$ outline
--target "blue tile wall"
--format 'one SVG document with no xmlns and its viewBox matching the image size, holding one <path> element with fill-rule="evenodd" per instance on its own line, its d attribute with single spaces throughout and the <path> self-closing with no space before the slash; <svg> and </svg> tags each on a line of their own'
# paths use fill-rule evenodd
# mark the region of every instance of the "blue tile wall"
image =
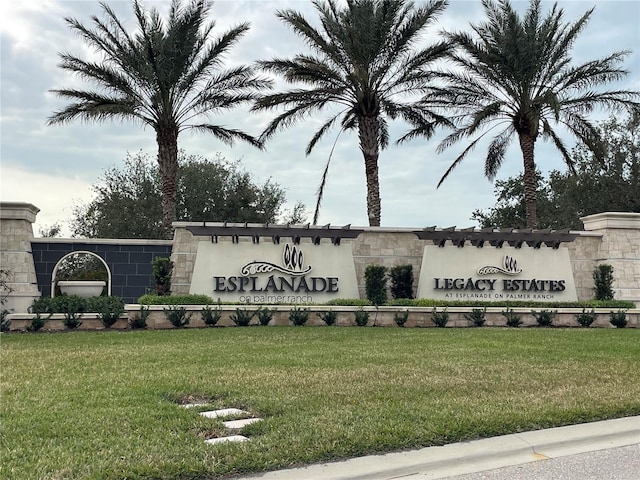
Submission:
<svg viewBox="0 0 640 480">
<path fill-rule="evenodd" d="M 127 303 L 135 303 L 140 296 L 152 290 L 154 286 L 153 271 L 151 263 L 156 256 L 169 257 L 171 253 L 171 245 L 128 245 L 84 243 L 74 241 L 69 243 L 54 242 L 50 243 L 32 243 L 32 249 L 36 272 L 38 287 L 43 296 L 51 296 L 51 275 L 56 264 L 63 256 L 74 251 L 88 251 L 93 252 L 100 256 L 108 264 L 112 277 L 112 295 L 119 296 Z"/>
</svg>

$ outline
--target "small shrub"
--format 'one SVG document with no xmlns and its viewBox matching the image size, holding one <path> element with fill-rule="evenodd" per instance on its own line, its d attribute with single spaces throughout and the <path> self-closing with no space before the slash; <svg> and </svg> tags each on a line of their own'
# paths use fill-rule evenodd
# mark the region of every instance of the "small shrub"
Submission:
<svg viewBox="0 0 640 480">
<path fill-rule="evenodd" d="M 36 313 L 36 315 L 32 318 L 31 323 L 27 328 L 27 331 L 34 332 L 38 331 L 44 327 L 52 314 L 48 314 L 45 319 L 41 313 Z"/>
<path fill-rule="evenodd" d="M 386 267 L 378 265 L 367 265 L 365 272 L 365 287 L 367 299 L 374 305 L 384 305 L 387 299 L 386 284 Z"/>
<path fill-rule="evenodd" d="M 436 327 L 442 328 L 446 327 L 449 320 L 449 314 L 446 308 L 441 312 L 437 312 L 437 309 L 434 307 L 432 311 L 432 320 Z"/>
<path fill-rule="evenodd" d="M 395 312 L 394 315 L 394 322 L 395 322 L 397 326 L 402 327 L 404 326 L 408 319 L 409 313 L 408 309 L 403 312 Z"/>
<path fill-rule="evenodd" d="M 470 314 L 465 314 L 464 316 L 467 320 L 471 321 L 474 327 L 482 327 L 485 322 L 486 306 L 481 309 L 475 307 Z"/>
<path fill-rule="evenodd" d="M 365 311 L 364 311 L 361 306 L 359 309 L 354 312 L 356 326 L 366 326 L 369 320 L 369 312 Z"/>
<path fill-rule="evenodd" d="M 163 308 L 165 314 L 171 323 L 175 328 L 181 328 L 189 324 L 191 314 L 187 314 L 186 308 L 181 306 L 170 306 L 167 308 Z"/>
<path fill-rule="evenodd" d="M 612 300 L 614 296 L 612 285 L 613 285 L 613 267 L 608 264 L 602 264 L 597 266 L 593 273 L 594 285 L 594 291 L 596 300 Z"/>
<path fill-rule="evenodd" d="M 256 312 L 256 315 L 260 324 L 261 325 L 266 326 L 269 324 L 273 317 L 273 315 L 275 311 L 267 308 L 260 307 Z"/>
<path fill-rule="evenodd" d="M 212 327 L 216 325 L 221 318 L 222 314 L 222 309 L 219 303 L 216 308 L 212 309 L 208 305 L 204 307 L 201 311 L 201 317 L 206 326 Z"/>
<path fill-rule="evenodd" d="M 124 312 L 124 302 L 118 297 L 111 296 L 107 297 L 97 297 L 93 303 L 98 314 L 105 328 L 110 328 L 119 318 Z"/>
<path fill-rule="evenodd" d="M 290 310 L 289 316 L 289 320 L 296 326 L 304 326 L 308 319 L 309 312 L 309 308 L 301 308 L 295 307 Z"/>
<path fill-rule="evenodd" d="M 400 265 L 390 268 L 389 275 L 391 284 L 390 288 L 392 297 L 395 299 L 403 298 L 404 299 L 409 299 L 413 298 L 413 270 L 412 265 L 409 264 L 405 265 Z"/>
<path fill-rule="evenodd" d="M 553 325 L 553 321 L 556 315 L 556 312 L 551 310 L 544 310 L 544 309 L 539 312 L 532 310 L 531 313 L 535 318 L 539 326 L 547 327 Z"/>
<path fill-rule="evenodd" d="M 502 315 L 506 317 L 506 324 L 508 327 L 512 327 L 516 328 L 522 325 L 521 316 L 513 311 L 511 308 L 508 308 L 504 311 L 502 311 Z"/>
<path fill-rule="evenodd" d="M 241 308 L 236 308 L 236 313 L 230 315 L 230 318 L 235 325 L 243 327 L 249 325 L 252 319 L 256 312 Z"/>
<path fill-rule="evenodd" d="M 173 268 L 173 263 L 168 257 L 156 257 L 152 263 L 154 279 L 155 279 L 155 288 L 157 295 L 161 296 L 170 295 L 171 285 L 171 276 Z"/>
<path fill-rule="evenodd" d="M 150 308 L 141 305 L 138 313 L 135 314 L 129 321 L 129 325 L 131 329 L 147 329 L 147 320 L 150 314 Z"/>
<path fill-rule="evenodd" d="M 576 315 L 576 320 L 580 325 L 584 327 L 588 327 L 595 321 L 597 316 L 594 309 L 589 312 L 586 311 L 586 308 L 583 308 L 582 313 Z"/>
<path fill-rule="evenodd" d="M 326 325 L 331 326 L 335 324 L 337 320 L 337 312 L 332 310 L 328 310 L 330 311 L 321 312 L 317 312 L 316 314 Z"/>
<path fill-rule="evenodd" d="M 616 312 L 610 312 L 610 323 L 616 327 L 617 328 L 622 328 L 626 327 L 627 324 L 626 313 L 624 310 L 619 310 Z"/>
<path fill-rule="evenodd" d="M 83 323 L 79 318 L 81 314 L 86 306 L 84 299 L 75 295 L 61 295 L 53 298 L 55 310 L 64 314 L 63 324 L 69 329 L 76 329 Z"/>
</svg>

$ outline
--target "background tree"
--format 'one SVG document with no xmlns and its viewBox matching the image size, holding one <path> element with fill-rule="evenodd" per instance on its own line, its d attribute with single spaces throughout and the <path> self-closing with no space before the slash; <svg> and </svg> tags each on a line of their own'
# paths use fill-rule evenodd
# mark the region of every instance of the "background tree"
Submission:
<svg viewBox="0 0 640 480">
<path fill-rule="evenodd" d="M 49 117 L 49 124 L 67 123 L 77 119 L 100 122 L 110 119 L 135 120 L 154 129 L 158 146 L 158 161 L 162 183 L 162 225 L 167 236 L 170 232 L 171 224 L 176 218 L 176 174 L 178 167 L 178 136 L 183 131 L 189 129 L 210 133 L 229 145 L 238 139 L 260 146 L 255 138 L 241 131 L 209 123 L 191 123 L 211 114 L 230 109 L 253 99 L 256 92 L 269 85 L 268 81 L 256 77 L 251 67 L 239 66 L 226 70 L 220 69 L 224 56 L 249 28 L 247 23 L 240 24 L 215 39 L 212 33 L 214 22 L 205 23 L 212 3 L 208 0 L 172 1 L 167 19 L 163 21 L 155 7 L 145 11 L 139 1 L 134 0 L 133 8 L 137 23 L 137 31 L 133 34 L 128 32 L 109 6 L 101 2 L 105 17 L 104 21 L 93 16 L 94 29 L 88 28 L 74 18 L 65 19 L 72 30 L 79 34 L 87 45 L 94 48 L 102 58 L 99 62 L 86 61 L 68 53 L 61 53 L 61 68 L 75 74 L 97 86 L 99 90 L 58 89 L 51 92 L 73 103 Z"/>
<path fill-rule="evenodd" d="M 571 153 L 577 174 L 553 170 L 545 180 L 538 171 L 538 225 L 543 228 L 564 229 L 568 228 L 578 230 L 584 227 L 579 217 L 607 211 L 633 212 L 640 213 L 640 117 L 630 116 L 622 119 L 612 117 L 598 126 L 599 134 L 608 141 L 604 163 L 600 163 L 589 149 L 583 146 L 576 146 Z M 522 228 L 526 227 L 522 180 L 522 176 L 496 181 L 497 204 L 487 211 L 475 210 L 472 217 L 483 227 L 507 227 Z"/>
<path fill-rule="evenodd" d="M 255 183 L 250 173 L 242 169 L 240 162 L 227 162 L 221 156 L 212 161 L 197 156 L 186 156 L 182 152 L 180 166 L 177 175 L 177 203 L 178 221 L 214 221 L 276 223 L 285 199 L 285 192 L 279 185 L 269 180 L 260 185 Z M 96 196 L 91 202 L 74 206 L 71 228 L 74 236 L 97 238 L 163 238 L 162 211 L 160 205 L 161 183 L 158 165 L 142 153 L 128 156 L 122 168 L 114 167 L 105 171 L 101 183 L 93 186 Z"/>
<path fill-rule="evenodd" d="M 432 0 L 417 8 L 412 2 L 401 0 L 348 0 L 343 8 L 336 0 L 312 2 L 319 13 L 322 29 L 314 28 L 298 11 L 286 10 L 277 12 L 277 16 L 308 44 L 315 54 L 299 54 L 291 58 L 276 58 L 258 63 L 264 70 L 279 75 L 296 88 L 260 97 L 253 110 L 267 110 L 284 107 L 285 111 L 277 116 L 264 131 L 261 138 L 266 140 L 279 130 L 321 111 L 331 104 L 341 109 L 325 121 L 311 139 L 305 152 L 309 155 L 319 140 L 339 121 L 342 130 L 357 130 L 361 150 L 364 158 L 367 187 L 367 205 L 369 225 L 380 226 L 381 215 L 378 170 L 379 150 L 387 147 L 389 139 L 388 120 L 402 118 L 413 128 L 401 139 L 406 140 L 419 134 L 430 138 L 436 125 L 447 121 L 418 102 L 410 95 L 424 93 L 432 80 L 432 65 L 447 53 L 448 45 L 445 41 L 421 48 L 415 48 L 427 26 L 434 22 L 447 6 L 447 0 Z"/>
<path fill-rule="evenodd" d="M 561 125 L 599 160 L 603 160 L 606 143 L 586 115 L 598 107 L 640 109 L 640 92 L 624 90 L 598 91 L 602 86 L 623 78 L 628 73 L 618 66 L 629 52 L 615 52 L 606 57 L 575 66 L 571 65 L 571 48 L 586 25 L 594 9 L 588 11 L 574 23 L 564 23 L 563 11 L 555 4 L 546 16 L 541 15 L 540 0 L 533 0 L 522 19 L 507 0 L 483 0 L 487 21 L 470 27 L 475 35 L 464 33 L 450 33 L 446 36 L 459 47 L 451 57 L 455 66 L 462 67 L 445 75 L 451 84 L 433 94 L 432 98 L 439 98 L 443 107 L 453 112 L 457 127 L 438 147 L 443 150 L 466 138 L 475 137 L 450 166 L 441 179 L 439 185 L 481 140 L 496 127 L 504 127 L 493 136 L 489 145 L 485 165 L 485 175 L 492 180 L 501 166 L 512 137 L 517 136 L 522 153 L 524 166 L 523 175 L 527 228 L 537 227 L 536 198 L 536 171 L 534 148 L 537 138 L 552 141 L 570 170 L 574 170 L 574 163 L 559 133 L 554 128 Z"/>
</svg>

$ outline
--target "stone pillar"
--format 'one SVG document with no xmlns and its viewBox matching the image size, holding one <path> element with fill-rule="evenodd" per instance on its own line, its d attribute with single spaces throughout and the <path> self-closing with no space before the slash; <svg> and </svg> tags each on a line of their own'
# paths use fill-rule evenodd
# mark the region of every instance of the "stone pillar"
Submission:
<svg viewBox="0 0 640 480">
<path fill-rule="evenodd" d="M 5 280 L 11 291 L 7 298 L 7 302 L 3 307 L 17 313 L 26 312 L 34 299 L 40 297 L 40 293 L 37 288 L 37 282 L 31 244 L 33 236 L 33 229 L 32 225 L 35 221 L 37 214 L 40 210 L 32 204 L 19 202 L 0 202 L 0 268 L 7 273 Z"/>
<path fill-rule="evenodd" d="M 636 303 L 636 307 L 640 309 L 640 213 L 612 212 L 606 212 L 581 218 L 586 231 L 602 233 L 602 238 L 597 253 L 596 264 L 609 264 L 613 266 L 614 284 L 614 291 L 615 299 L 632 301 Z"/>
</svg>

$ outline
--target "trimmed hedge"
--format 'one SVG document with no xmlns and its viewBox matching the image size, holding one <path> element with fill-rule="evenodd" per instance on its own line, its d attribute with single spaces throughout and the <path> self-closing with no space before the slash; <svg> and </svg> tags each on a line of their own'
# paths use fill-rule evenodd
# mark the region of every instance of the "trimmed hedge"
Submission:
<svg viewBox="0 0 640 480">
<path fill-rule="evenodd" d="M 218 302 L 213 300 L 212 298 L 206 295 L 200 294 L 167 295 L 146 294 L 138 298 L 138 304 L 145 305 L 208 305 L 217 304 Z"/>
<path fill-rule="evenodd" d="M 85 298 L 74 295 L 69 295 L 63 294 L 55 297 L 42 297 L 34 300 L 29 308 L 29 313 L 40 314 L 65 313 L 93 313 L 116 312 L 124 311 L 124 302 L 119 297 L 113 296 L 104 296 Z"/>
</svg>

